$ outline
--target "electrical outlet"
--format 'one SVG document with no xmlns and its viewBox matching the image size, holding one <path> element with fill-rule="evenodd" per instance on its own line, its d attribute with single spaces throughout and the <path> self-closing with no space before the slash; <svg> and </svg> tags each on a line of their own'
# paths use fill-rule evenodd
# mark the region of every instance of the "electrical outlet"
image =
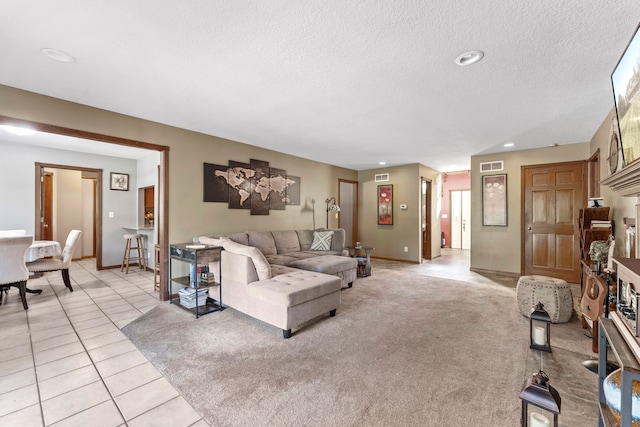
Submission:
<svg viewBox="0 0 640 427">
<path fill-rule="evenodd" d="M 406 246 L 405 245 L 404 250 L 405 253 L 408 252 L 408 247 Z"/>
<path fill-rule="evenodd" d="M 109 218 L 114 218 L 114 212 L 109 212 L 108 214 Z"/>
</svg>

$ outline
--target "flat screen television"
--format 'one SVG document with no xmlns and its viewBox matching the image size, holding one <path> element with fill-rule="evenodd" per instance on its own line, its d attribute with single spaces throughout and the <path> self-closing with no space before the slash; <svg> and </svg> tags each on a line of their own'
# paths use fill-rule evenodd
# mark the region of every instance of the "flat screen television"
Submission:
<svg viewBox="0 0 640 427">
<path fill-rule="evenodd" d="M 639 25 L 614 70 L 611 76 L 621 145 L 625 166 L 640 158 L 640 38 Z"/>
</svg>

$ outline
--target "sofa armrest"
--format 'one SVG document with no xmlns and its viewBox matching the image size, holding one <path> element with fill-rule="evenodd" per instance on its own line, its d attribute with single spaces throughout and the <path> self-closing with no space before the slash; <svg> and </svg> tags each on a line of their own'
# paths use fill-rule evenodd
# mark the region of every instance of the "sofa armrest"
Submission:
<svg viewBox="0 0 640 427">
<path fill-rule="evenodd" d="M 258 276 L 253 262 L 251 258 L 247 256 L 233 253 L 226 251 L 222 251 L 221 256 L 221 262 L 223 286 L 224 286 L 224 282 L 227 278 L 236 282 L 247 284 L 258 281 Z"/>
</svg>

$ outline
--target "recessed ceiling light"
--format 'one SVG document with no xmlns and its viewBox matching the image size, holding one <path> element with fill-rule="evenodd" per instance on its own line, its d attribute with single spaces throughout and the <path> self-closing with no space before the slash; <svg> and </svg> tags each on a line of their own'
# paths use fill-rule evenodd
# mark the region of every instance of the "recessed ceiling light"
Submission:
<svg viewBox="0 0 640 427">
<path fill-rule="evenodd" d="M 479 62 L 483 58 L 484 54 L 482 51 L 476 50 L 472 50 L 462 54 L 456 58 L 455 63 L 460 66 L 465 66 L 473 64 Z"/>
<path fill-rule="evenodd" d="M 380 160 L 379 165 L 386 165 L 386 162 L 385 161 L 381 161 Z"/>
<path fill-rule="evenodd" d="M 6 125 L 2 125 L 1 127 L 6 131 L 12 134 L 22 136 L 28 136 L 33 135 L 37 132 L 35 130 L 26 128 L 12 126 Z"/>
<path fill-rule="evenodd" d="M 516 144 L 512 143 L 506 143 L 505 142 L 504 147 L 512 147 Z"/>
<path fill-rule="evenodd" d="M 69 63 L 75 62 L 75 58 L 68 54 L 64 52 L 55 49 L 49 48 L 44 48 L 40 50 L 44 55 L 52 59 L 60 62 Z"/>
</svg>

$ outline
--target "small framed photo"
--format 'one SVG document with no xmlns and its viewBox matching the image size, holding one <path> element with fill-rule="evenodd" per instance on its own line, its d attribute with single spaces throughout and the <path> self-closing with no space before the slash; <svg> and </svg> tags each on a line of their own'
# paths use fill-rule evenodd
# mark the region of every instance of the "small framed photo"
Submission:
<svg viewBox="0 0 640 427">
<path fill-rule="evenodd" d="M 111 172 L 110 177 L 111 186 L 110 187 L 111 190 L 125 191 L 129 191 L 129 174 Z"/>
</svg>

